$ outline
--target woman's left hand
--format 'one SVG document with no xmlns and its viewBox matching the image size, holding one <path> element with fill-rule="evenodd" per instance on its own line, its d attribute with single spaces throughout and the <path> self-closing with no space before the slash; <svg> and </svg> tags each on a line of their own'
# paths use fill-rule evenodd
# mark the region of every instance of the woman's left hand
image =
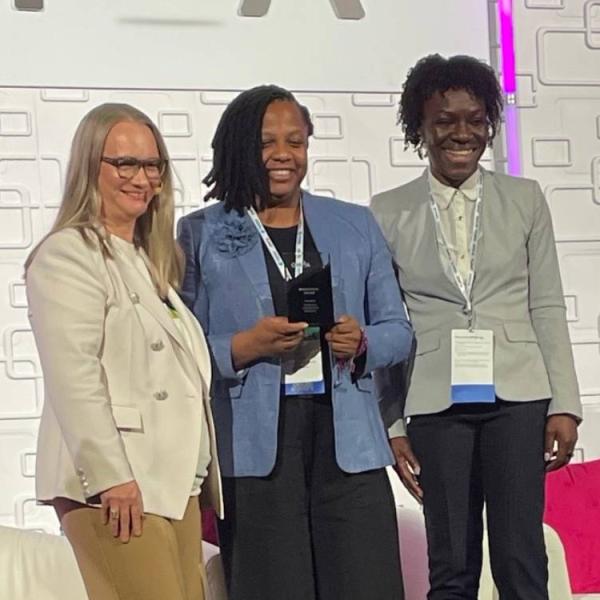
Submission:
<svg viewBox="0 0 600 600">
<path fill-rule="evenodd" d="M 342 315 L 331 330 L 325 334 L 325 338 L 330 345 L 332 352 L 336 359 L 347 360 L 351 359 L 355 356 L 360 344 L 362 334 L 359 323 L 354 317 L 347 315 Z"/>
<path fill-rule="evenodd" d="M 544 459 L 546 463 L 546 471 L 549 472 L 559 469 L 569 463 L 573 455 L 578 436 L 576 419 L 572 415 L 566 414 L 555 414 L 547 417 L 545 432 L 545 454 Z"/>
<path fill-rule="evenodd" d="M 119 537 L 122 543 L 128 543 L 132 535 L 139 538 L 142 534 L 144 511 L 141 491 L 136 481 L 132 481 L 112 487 L 100 494 L 102 520 L 103 524 L 110 527 L 112 534 L 115 538 Z"/>
</svg>

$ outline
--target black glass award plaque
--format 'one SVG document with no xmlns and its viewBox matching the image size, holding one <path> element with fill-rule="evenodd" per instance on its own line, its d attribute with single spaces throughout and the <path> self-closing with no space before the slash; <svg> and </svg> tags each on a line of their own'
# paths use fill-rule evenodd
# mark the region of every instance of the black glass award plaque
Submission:
<svg viewBox="0 0 600 600">
<path fill-rule="evenodd" d="M 287 286 L 288 318 L 290 322 L 305 322 L 312 326 L 320 326 L 325 332 L 335 324 L 330 264 L 323 267 L 310 268 L 294 279 L 288 281 Z"/>
</svg>

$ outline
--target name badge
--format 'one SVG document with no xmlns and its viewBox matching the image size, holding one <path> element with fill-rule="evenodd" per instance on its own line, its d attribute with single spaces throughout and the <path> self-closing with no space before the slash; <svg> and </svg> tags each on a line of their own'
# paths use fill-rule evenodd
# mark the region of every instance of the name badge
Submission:
<svg viewBox="0 0 600 600">
<path fill-rule="evenodd" d="M 303 340 L 292 354 L 285 358 L 282 362 L 283 385 L 286 396 L 298 395 L 325 394 L 325 385 L 322 362 L 320 327 L 308 327 L 305 331 Z"/>
<path fill-rule="evenodd" d="M 494 385 L 493 364 L 493 330 L 451 330 L 451 349 L 452 353 L 451 368 L 451 399 L 453 403 L 494 403 L 496 398 Z"/>
</svg>

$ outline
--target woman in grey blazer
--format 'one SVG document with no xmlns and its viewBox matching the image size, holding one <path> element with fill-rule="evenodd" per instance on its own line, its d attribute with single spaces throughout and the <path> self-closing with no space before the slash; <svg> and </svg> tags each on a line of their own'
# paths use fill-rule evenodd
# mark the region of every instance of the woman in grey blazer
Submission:
<svg viewBox="0 0 600 600">
<path fill-rule="evenodd" d="M 428 155 L 429 167 L 420 178 L 374 197 L 373 210 L 395 255 L 400 282 L 417 338 L 415 361 L 402 416 L 392 427 L 392 443 L 403 482 L 424 505 L 428 538 L 431 588 L 428 600 L 476 600 L 481 565 L 482 511 L 486 503 L 492 572 L 502 600 L 547 600 L 547 570 L 542 527 L 545 470 L 556 469 L 567 463 L 573 453 L 581 409 L 565 315 L 565 308 L 549 210 L 537 182 L 490 172 L 479 167 L 479 159 L 501 123 L 502 96 L 492 68 L 472 58 L 461 56 L 445 59 L 436 54 L 420 60 L 406 79 L 398 116 L 409 145 Z"/>
<path fill-rule="evenodd" d="M 183 272 L 181 256 L 173 238 L 173 194 L 166 147 L 158 130 L 146 115 L 126 104 L 99 105 L 84 117 L 74 137 L 62 204 L 55 225 L 28 258 L 26 280 L 31 323 L 41 361 L 45 385 L 45 401 L 40 424 L 36 468 L 37 500 L 53 505 L 75 553 L 90 600 L 194 600 L 203 599 L 199 494 L 221 513 L 220 484 L 209 398 L 211 372 L 207 345 L 199 325 L 175 292 Z"/>
</svg>

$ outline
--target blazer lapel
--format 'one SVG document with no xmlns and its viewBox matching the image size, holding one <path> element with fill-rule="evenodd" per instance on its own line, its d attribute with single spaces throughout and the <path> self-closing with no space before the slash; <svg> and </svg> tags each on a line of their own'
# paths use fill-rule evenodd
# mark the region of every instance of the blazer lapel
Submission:
<svg viewBox="0 0 600 600">
<path fill-rule="evenodd" d="M 155 289 L 148 279 L 127 261 L 121 259 L 118 251 L 114 252 L 115 262 L 126 288 L 127 288 L 131 301 L 135 304 L 139 303 L 146 308 L 168 333 L 181 347 L 185 349 L 185 344 L 180 333 Z M 142 251 L 142 256 L 146 264 L 148 264 L 148 259 Z"/>
<path fill-rule="evenodd" d="M 321 255 L 325 265 L 329 259 L 331 271 L 335 319 L 347 312 L 346 302 L 342 292 L 343 286 L 338 285 L 343 276 L 342 271 L 340 241 L 339 235 L 336 235 L 332 214 L 328 211 L 326 201 L 320 200 L 304 190 L 302 198 L 305 222 L 311 233 L 317 249 Z"/>
<path fill-rule="evenodd" d="M 202 330 L 198 322 L 189 311 L 177 293 L 170 287 L 168 295 L 169 300 L 177 312 L 185 328 L 189 335 L 191 346 L 190 348 L 184 347 L 185 353 L 191 361 L 193 365 L 195 373 L 199 373 L 201 378 L 204 382 L 207 390 L 210 389 L 211 381 L 211 363 L 206 343 L 201 343 L 205 338 Z"/>
<path fill-rule="evenodd" d="M 308 192 L 303 192 L 303 209 L 305 222 L 311 233 L 317 249 L 320 253 L 328 255 L 331 266 L 332 277 L 337 278 L 341 276 L 341 265 L 339 261 L 340 253 L 340 240 L 335 231 L 335 224 L 332 220 L 332 216 L 326 209 L 325 201 L 320 201 Z"/>
<path fill-rule="evenodd" d="M 417 196 L 418 208 L 415 215 L 422 224 L 422 226 L 411 226 L 406 230 L 418 232 L 422 231 L 424 245 L 424 249 L 427 254 L 426 259 L 426 263 L 437 266 L 445 278 L 449 286 L 446 288 L 451 295 L 463 299 L 462 295 L 452 275 L 446 267 L 440 256 L 440 248 L 438 242 L 438 234 L 436 224 L 432 212 L 430 204 L 430 188 L 428 180 L 428 168 L 424 172 L 417 183 Z"/>
<path fill-rule="evenodd" d="M 492 174 L 480 166 L 482 179 L 482 193 L 480 229 L 476 254 L 474 264 L 475 273 L 474 286 L 477 281 L 478 270 L 485 258 L 486 241 L 485 232 L 493 231 L 495 227 L 494 220 L 500 213 L 498 212 L 501 205 L 501 199 L 498 193 Z"/>
<path fill-rule="evenodd" d="M 247 252 L 236 257 L 247 277 L 247 284 L 253 288 L 259 300 L 261 316 L 270 316 L 274 315 L 274 306 L 268 276 L 262 243 L 259 236 L 258 242 Z M 245 283 L 239 282 L 243 289 Z"/>
</svg>

